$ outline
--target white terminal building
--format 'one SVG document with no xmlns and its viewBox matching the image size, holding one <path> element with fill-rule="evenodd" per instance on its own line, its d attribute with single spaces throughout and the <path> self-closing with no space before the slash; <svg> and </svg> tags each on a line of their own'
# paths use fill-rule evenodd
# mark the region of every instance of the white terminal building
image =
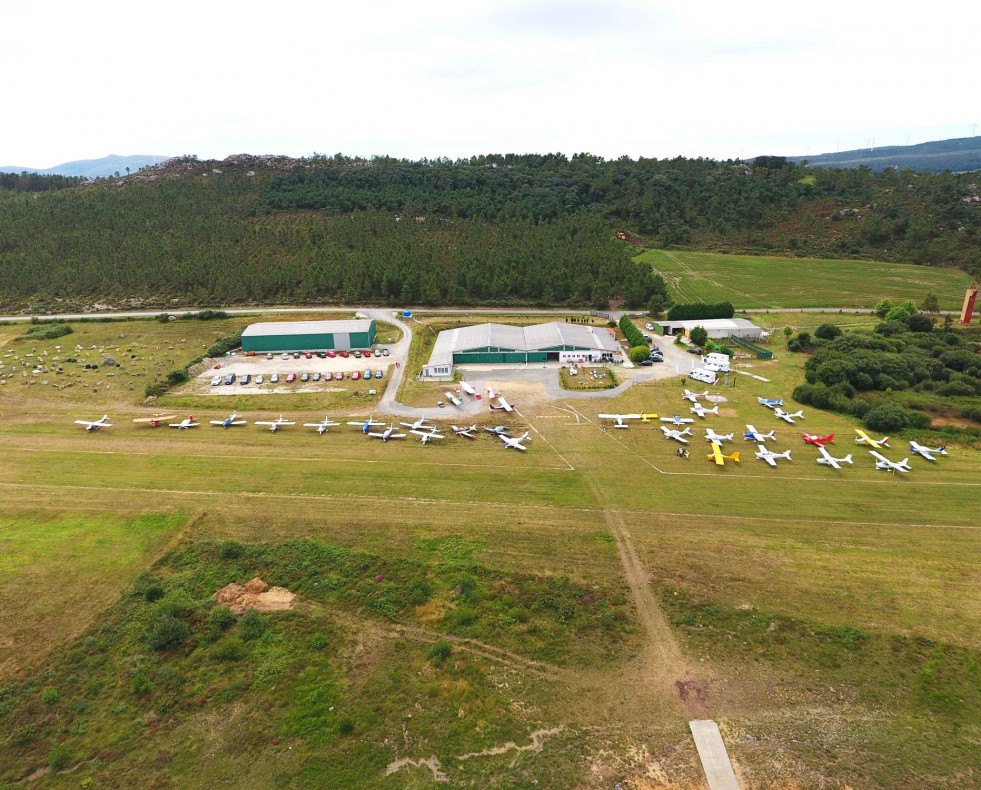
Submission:
<svg viewBox="0 0 981 790">
<path fill-rule="evenodd" d="M 707 331 L 709 338 L 717 339 L 727 337 L 734 337 L 749 340 L 760 340 L 766 334 L 762 328 L 743 318 L 730 318 L 728 319 L 706 319 L 671 321 L 666 320 L 658 322 L 667 336 L 675 336 L 681 334 L 688 336 L 693 328 L 701 326 Z"/>
<path fill-rule="evenodd" d="M 422 370 L 423 378 L 444 378 L 452 375 L 452 367 L 456 364 L 516 364 L 555 361 L 563 363 L 600 362 L 622 362 L 624 353 L 617 343 L 613 331 L 603 327 L 557 322 L 527 326 L 518 326 L 490 323 L 445 330 L 439 333 L 429 360 Z"/>
</svg>

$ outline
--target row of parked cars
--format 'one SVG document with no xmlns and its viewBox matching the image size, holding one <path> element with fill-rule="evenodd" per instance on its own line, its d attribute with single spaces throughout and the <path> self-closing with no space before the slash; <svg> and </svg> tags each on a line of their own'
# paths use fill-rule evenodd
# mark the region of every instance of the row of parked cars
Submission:
<svg viewBox="0 0 981 790">
<path fill-rule="evenodd" d="M 302 354 L 306 359 L 311 359 L 314 355 L 321 359 L 341 357 L 342 358 L 361 358 L 389 356 L 389 351 L 387 348 L 381 349 L 375 348 L 374 350 L 332 351 L 303 352 L 297 351 L 292 352 L 293 359 L 300 359 Z M 286 352 L 281 352 L 281 358 L 285 360 L 290 359 L 290 353 Z M 274 356 L 273 352 L 268 352 L 265 359 L 272 360 Z"/>
<path fill-rule="evenodd" d="M 336 380 L 341 382 L 346 376 L 353 380 L 366 379 L 381 379 L 385 376 L 381 369 L 373 371 L 367 367 L 364 372 L 354 371 L 346 374 L 342 371 L 321 373 L 317 372 L 312 373 L 304 372 L 299 377 L 301 382 L 311 381 L 315 382 Z M 239 384 L 246 385 L 252 383 L 253 379 L 252 374 L 245 374 L 238 378 L 234 372 L 223 375 L 214 375 L 211 381 L 211 386 L 228 385 L 234 384 L 237 380 Z M 296 372 L 283 375 L 282 380 L 286 383 L 294 383 L 297 378 Z M 274 373 L 269 376 L 269 382 L 273 384 L 279 383 L 281 379 L 280 374 Z M 264 374 L 257 374 L 254 378 L 254 382 L 260 385 L 264 383 L 266 379 Z"/>
</svg>

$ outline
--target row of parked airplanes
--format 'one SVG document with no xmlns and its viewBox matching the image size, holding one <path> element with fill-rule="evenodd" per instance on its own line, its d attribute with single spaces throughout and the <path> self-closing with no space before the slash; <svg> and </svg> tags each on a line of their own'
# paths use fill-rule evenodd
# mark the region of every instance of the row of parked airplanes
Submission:
<svg viewBox="0 0 981 790">
<path fill-rule="evenodd" d="M 690 426 L 678 431 L 679 426 L 693 423 L 695 419 L 676 415 L 661 418 L 658 414 L 639 413 L 635 414 L 599 414 L 599 418 L 615 420 L 612 427 L 626 429 L 630 420 L 649 422 L 656 419 L 677 426 L 671 429 L 666 425 L 660 426 L 665 437 L 687 445 L 689 437 L 693 437 Z M 876 451 L 888 446 L 889 437 L 874 439 L 861 429 L 856 429 L 856 443 L 872 447 L 870 454 L 876 458 L 876 469 L 905 472 L 912 471 L 907 458 L 895 463 Z M 763 434 L 751 424 L 746 424 L 747 432 L 743 434 L 744 439 L 756 442 L 758 448 L 754 456 L 775 468 L 777 459 L 791 460 L 790 450 L 776 454 L 764 445 L 767 440 L 775 441 L 775 430 Z M 834 441 L 834 435 L 818 436 L 803 432 L 803 441 L 818 448 L 820 455 L 817 459 L 818 463 L 840 469 L 842 463 L 853 464 L 852 453 L 840 458 L 833 457 L 824 446 Z M 708 427 L 705 431 L 705 440 L 711 443 L 712 452 L 705 457 L 719 465 L 724 465 L 725 459 L 740 463 L 739 452 L 724 456 L 722 442 L 734 440 L 734 433 L 720 434 Z M 709 414 L 718 415 L 718 406 L 708 410 L 698 400 L 708 396 L 708 391 L 698 393 L 685 389 L 682 394 L 683 398 L 692 402 L 691 412 L 702 418 Z M 760 404 L 774 411 L 774 415 L 792 424 L 797 419 L 803 419 L 803 412 L 788 413 L 782 410 L 783 400 L 757 397 Z M 936 461 L 935 455 L 948 455 L 945 446 L 931 448 L 910 440 L 910 451 L 930 461 Z"/>
<path fill-rule="evenodd" d="M 410 423 L 402 422 L 398 424 L 409 429 L 407 433 L 400 432 L 394 423 L 385 423 L 369 417 L 366 421 L 347 421 L 347 425 L 359 427 L 365 435 L 387 442 L 391 439 L 404 439 L 410 434 L 420 436 L 424 445 L 432 440 L 445 438 L 436 425 L 420 419 Z M 132 421 L 137 424 L 148 424 L 152 429 L 164 425 L 178 429 L 198 428 L 202 423 L 196 422 L 193 415 L 176 422 L 166 422 L 170 420 L 177 420 L 177 415 L 159 413 L 148 417 L 137 418 Z M 514 437 L 508 426 L 500 425 L 495 427 L 485 427 L 483 430 L 501 439 L 506 449 L 528 450 L 523 443 L 532 439 L 527 430 L 522 436 Z M 249 421 L 239 418 L 237 412 L 233 412 L 223 420 L 209 420 L 210 424 L 226 428 L 246 425 Z M 108 414 L 96 421 L 75 420 L 75 424 L 84 425 L 86 432 L 112 427 Z M 254 425 L 266 426 L 274 433 L 281 427 L 297 425 L 296 421 L 290 421 L 281 416 L 275 420 L 255 420 Z M 327 433 L 330 428 L 342 425 L 325 415 L 324 420 L 318 423 L 303 423 L 304 427 L 315 428 L 319 435 Z M 478 425 L 467 426 L 450 425 L 453 434 L 464 438 L 475 439 L 478 434 Z M 384 430 L 372 430 L 384 426 Z"/>
</svg>

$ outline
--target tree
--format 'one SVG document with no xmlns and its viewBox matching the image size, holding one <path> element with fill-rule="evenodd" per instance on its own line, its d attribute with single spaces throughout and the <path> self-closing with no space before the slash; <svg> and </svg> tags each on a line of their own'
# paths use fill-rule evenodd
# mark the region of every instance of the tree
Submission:
<svg viewBox="0 0 981 790">
<path fill-rule="evenodd" d="M 914 332 L 931 332 L 933 329 L 934 321 L 935 320 L 926 315 L 919 314 L 911 317 L 907 323 L 909 331 Z"/>
<path fill-rule="evenodd" d="M 885 320 L 890 321 L 895 321 L 907 323 L 910 318 L 919 313 L 913 301 L 904 301 L 903 303 L 890 309 L 885 316 Z"/>
<path fill-rule="evenodd" d="M 650 348 L 646 345 L 632 346 L 628 351 L 628 358 L 636 364 L 650 358 Z"/>
<path fill-rule="evenodd" d="M 929 292 L 924 299 L 920 309 L 923 312 L 936 314 L 940 312 L 940 309 L 938 297 L 933 292 Z"/>
<path fill-rule="evenodd" d="M 839 327 L 831 323 L 823 323 L 814 332 L 815 337 L 827 340 L 831 340 L 841 335 L 842 331 Z"/>
<path fill-rule="evenodd" d="M 704 327 L 696 326 L 690 332 L 690 339 L 692 343 L 698 346 L 702 346 L 708 341 L 708 332 Z"/>
<path fill-rule="evenodd" d="M 867 412 L 864 418 L 865 426 L 871 430 L 883 433 L 892 433 L 906 427 L 908 423 L 906 411 L 900 405 L 881 401 Z"/>
<path fill-rule="evenodd" d="M 874 312 L 879 318 L 885 318 L 886 314 L 893 308 L 892 302 L 888 299 L 882 299 L 875 305 Z"/>
</svg>

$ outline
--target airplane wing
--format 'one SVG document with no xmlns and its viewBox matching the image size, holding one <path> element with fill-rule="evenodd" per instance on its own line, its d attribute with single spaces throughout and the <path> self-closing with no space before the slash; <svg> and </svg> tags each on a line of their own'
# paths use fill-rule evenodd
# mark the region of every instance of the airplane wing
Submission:
<svg viewBox="0 0 981 790">
<path fill-rule="evenodd" d="M 757 453 L 757 457 L 766 462 L 772 467 L 776 467 L 777 466 L 776 462 L 766 449 L 764 445 L 760 444 L 759 447 L 760 452 Z"/>
<path fill-rule="evenodd" d="M 420 436 L 424 436 L 430 438 L 441 439 L 445 436 L 434 432 L 426 431 L 415 429 L 411 429 L 409 433 Z"/>
<path fill-rule="evenodd" d="M 381 438 L 386 438 L 384 433 L 380 432 L 368 432 L 367 435 L 372 437 Z"/>
<path fill-rule="evenodd" d="M 183 423 L 172 423 L 168 425 L 170 426 L 169 427 L 179 428 L 183 427 Z"/>
</svg>

